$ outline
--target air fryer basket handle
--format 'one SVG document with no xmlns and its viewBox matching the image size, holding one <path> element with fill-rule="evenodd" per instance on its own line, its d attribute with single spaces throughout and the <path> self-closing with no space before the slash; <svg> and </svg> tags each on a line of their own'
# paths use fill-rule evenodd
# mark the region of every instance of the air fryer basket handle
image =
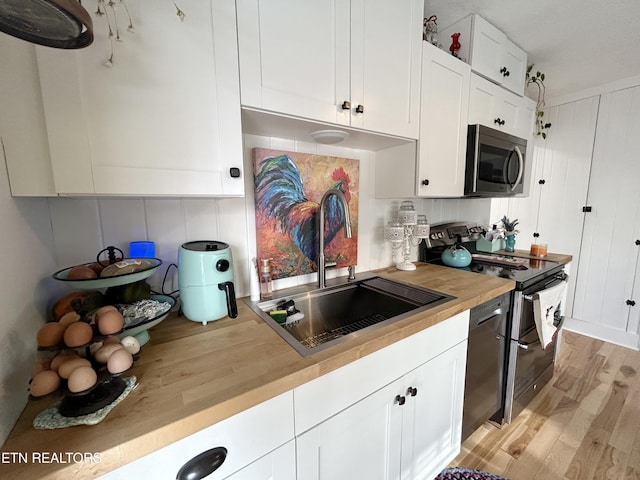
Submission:
<svg viewBox="0 0 640 480">
<path fill-rule="evenodd" d="M 238 314 L 234 285 L 233 282 L 225 282 L 218 284 L 219 290 L 225 290 L 228 315 L 231 318 L 237 318 Z"/>
</svg>

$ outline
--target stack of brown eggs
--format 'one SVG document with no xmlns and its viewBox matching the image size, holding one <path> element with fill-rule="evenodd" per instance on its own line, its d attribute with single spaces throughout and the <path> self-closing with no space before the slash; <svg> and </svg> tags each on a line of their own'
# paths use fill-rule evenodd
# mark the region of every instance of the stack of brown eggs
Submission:
<svg viewBox="0 0 640 480">
<path fill-rule="evenodd" d="M 74 292 L 60 299 L 53 308 L 54 320 L 42 326 L 37 335 L 37 343 L 40 351 L 54 353 L 52 357 L 39 360 L 34 367 L 30 390 L 32 397 L 40 397 L 58 390 L 60 386 L 65 384 L 69 393 L 77 395 L 90 391 L 97 385 L 100 371 L 113 375 L 119 375 L 131 368 L 135 356 L 140 350 L 139 342 L 133 337 L 118 338 L 118 334 L 123 330 L 124 322 L 123 316 L 116 307 L 109 305 L 99 307 L 92 314 L 93 323 L 89 322 L 87 317 L 74 310 L 70 298 L 76 299 L 75 307 L 79 309 L 77 301 L 102 295 L 97 292 Z"/>
</svg>

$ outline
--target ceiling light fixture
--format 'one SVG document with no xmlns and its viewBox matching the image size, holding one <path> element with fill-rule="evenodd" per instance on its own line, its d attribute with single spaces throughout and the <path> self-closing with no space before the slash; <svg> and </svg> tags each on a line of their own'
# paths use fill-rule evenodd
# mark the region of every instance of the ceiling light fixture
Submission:
<svg viewBox="0 0 640 480">
<path fill-rule="evenodd" d="M 334 144 L 339 143 L 345 140 L 349 135 L 349 133 L 344 131 L 338 130 L 317 130 L 319 131 L 314 131 L 309 134 L 317 143 L 326 144 Z"/>
</svg>

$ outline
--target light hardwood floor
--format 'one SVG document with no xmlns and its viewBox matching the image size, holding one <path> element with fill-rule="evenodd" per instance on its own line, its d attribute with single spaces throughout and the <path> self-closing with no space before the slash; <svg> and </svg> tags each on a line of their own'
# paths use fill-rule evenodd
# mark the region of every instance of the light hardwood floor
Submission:
<svg viewBox="0 0 640 480">
<path fill-rule="evenodd" d="M 486 422 L 463 443 L 461 453 L 450 465 L 484 470 L 515 480 L 610 480 L 640 479 L 640 352 L 604 342 L 570 332 L 563 332 L 560 351 L 554 377 L 540 392 L 523 412 L 510 424 L 499 429 Z"/>
</svg>

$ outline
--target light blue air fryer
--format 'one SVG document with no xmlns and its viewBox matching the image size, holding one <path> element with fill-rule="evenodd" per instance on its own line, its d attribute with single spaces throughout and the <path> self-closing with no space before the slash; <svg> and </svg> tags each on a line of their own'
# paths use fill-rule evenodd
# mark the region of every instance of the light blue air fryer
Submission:
<svg viewBox="0 0 640 480">
<path fill-rule="evenodd" d="M 182 310 L 185 316 L 192 321 L 201 322 L 205 325 L 209 322 L 227 316 L 234 318 L 238 316 L 233 279 L 233 263 L 231 250 L 228 244 L 217 241 L 194 241 L 185 243 L 180 248 L 178 254 L 178 280 Z"/>
</svg>

